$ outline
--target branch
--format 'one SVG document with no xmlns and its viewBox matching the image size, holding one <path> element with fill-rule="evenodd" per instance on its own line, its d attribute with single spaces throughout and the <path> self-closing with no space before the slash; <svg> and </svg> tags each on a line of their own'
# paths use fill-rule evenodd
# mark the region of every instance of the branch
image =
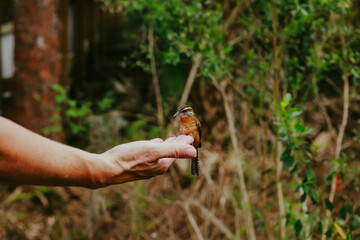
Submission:
<svg viewBox="0 0 360 240">
<path fill-rule="evenodd" d="M 278 203 L 279 207 L 280 219 L 279 218 L 280 224 L 280 240 L 284 240 L 286 236 L 286 228 L 285 209 L 283 193 L 281 178 L 283 164 L 280 158 L 282 150 L 282 143 L 277 140 L 276 145 L 275 153 L 276 175 L 276 183 Z M 272 15 L 272 26 L 274 30 L 273 33 L 273 44 L 274 54 L 273 58 L 274 78 L 273 94 L 277 102 L 280 102 L 281 98 L 279 69 L 281 65 L 282 58 L 279 56 L 281 52 L 281 43 L 282 42 L 278 43 L 278 34 L 277 30 L 278 18 L 277 9 L 271 9 Z M 277 131 L 277 138 L 279 134 Z"/>
<path fill-rule="evenodd" d="M 206 208 L 199 203 L 199 201 L 195 200 L 193 200 L 193 205 L 194 205 L 200 208 L 201 211 L 204 216 L 204 218 L 209 219 L 219 230 L 225 234 L 228 239 L 233 239 L 234 237 L 234 236 L 230 230 L 225 226 L 223 222 L 219 219 L 212 213 Z"/>
<path fill-rule="evenodd" d="M 342 148 L 342 144 L 346 127 L 348 119 L 349 109 L 349 81 L 348 76 L 346 73 L 344 76 L 344 93 L 343 112 L 342 121 L 340 126 L 339 133 L 337 139 L 336 149 L 335 154 L 335 159 L 341 158 L 340 157 L 341 150 Z M 332 178 L 331 189 L 329 196 L 329 200 L 332 204 L 334 199 L 336 190 L 336 181 L 337 177 L 335 173 Z M 322 234 L 321 240 L 325 240 L 326 239 L 325 232 L 327 230 L 329 223 L 329 219 L 331 215 L 331 211 L 327 209 L 326 213 L 326 216 L 324 224 L 324 231 Z M 339 167 L 337 164 L 335 167 L 335 172 L 337 172 Z"/>
<path fill-rule="evenodd" d="M 319 94 L 317 85 L 316 81 L 314 77 L 312 77 L 312 80 L 314 88 L 314 92 L 315 98 L 320 108 L 327 123 L 328 128 L 332 137 L 335 139 L 336 139 L 336 132 L 333 126 L 330 118 L 328 114 L 325 106 L 321 100 Z"/>
<path fill-rule="evenodd" d="M 228 97 L 225 91 L 226 84 L 221 86 L 215 78 L 214 80 L 214 85 L 222 95 L 223 101 L 224 106 L 227 119 L 228 125 L 229 130 L 234 151 L 236 158 L 240 158 L 236 162 L 238 172 L 240 181 L 240 187 L 242 196 L 241 200 L 242 200 L 243 211 L 245 212 L 247 227 L 247 231 L 248 239 L 252 240 L 256 239 L 255 231 L 253 223 L 252 215 L 250 207 L 250 203 L 248 194 L 245 181 L 244 173 L 243 169 L 242 164 L 243 159 L 240 157 L 240 153 L 237 139 L 236 134 L 234 119 L 230 106 L 229 102 Z"/>
<path fill-rule="evenodd" d="M 154 50 L 154 28 L 153 23 L 152 21 L 149 25 L 148 36 L 148 46 L 150 57 L 151 72 L 154 86 L 155 90 L 156 99 L 157 107 L 158 124 L 159 126 L 161 135 L 164 135 L 163 124 L 163 113 L 162 102 L 158 77 L 156 68 L 156 64 Z"/>
<path fill-rule="evenodd" d="M 189 221 L 195 232 L 198 240 L 204 240 L 204 237 L 203 237 L 198 225 L 192 214 L 190 210 L 188 202 L 180 205 L 185 211 Z"/>
<path fill-rule="evenodd" d="M 183 105 L 185 104 L 187 100 L 191 89 L 195 79 L 196 75 L 197 72 L 201 62 L 202 56 L 199 52 L 198 54 L 196 54 L 194 58 L 194 62 L 192 66 L 188 77 L 187 80 L 179 105 Z"/>
</svg>

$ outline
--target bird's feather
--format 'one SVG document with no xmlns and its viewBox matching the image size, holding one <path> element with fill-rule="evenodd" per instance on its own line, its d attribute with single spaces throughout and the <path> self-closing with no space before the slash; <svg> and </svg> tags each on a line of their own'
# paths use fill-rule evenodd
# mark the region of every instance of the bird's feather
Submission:
<svg viewBox="0 0 360 240">
<path fill-rule="evenodd" d="M 201 146 L 202 134 L 202 130 L 201 125 L 199 121 L 196 121 L 196 124 L 200 139 L 199 144 L 199 146 L 197 147 L 201 148 L 202 144 Z"/>
</svg>

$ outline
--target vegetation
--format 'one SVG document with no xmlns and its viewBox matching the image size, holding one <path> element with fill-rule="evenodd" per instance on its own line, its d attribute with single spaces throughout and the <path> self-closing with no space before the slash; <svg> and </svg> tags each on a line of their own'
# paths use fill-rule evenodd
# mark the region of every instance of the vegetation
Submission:
<svg viewBox="0 0 360 240">
<path fill-rule="evenodd" d="M 360 69 L 360 7 L 359 1 L 341 0 L 231 1 L 169 0 L 101 0 L 104 11 L 122 16 L 123 34 L 120 44 L 126 47 L 119 59 L 114 60 L 119 67 L 120 78 L 97 103 L 68 97 L 64 88 L 54 85 L 68 143 L 96 152 L 101 152 L 114 145 L 135 140 L 152 138 L 177 133 L 177 124 L 171 117 L 179 103 L 187 103 L 193 106 L 203 126 L 204 144 L 200 151 L 200 177 L 194 177 L 189 175 L 189 163 L 179 159 L 166 175 L 146 181 L 130 183 L 94 191 L 72 188 L 35 187 L 30 189 L 5 186 L 0 208 L 2 212 L 0 236 L 7 238 L 34 238 L 45 235 L 50 239 L 302 239 L 358 239 L 360 235 L 360 124 L 360 98 L 359 91 Z M 51 128 L 44 129 L 45 133 L 59 130 Z M 27 217 L 38 213 L 37 219 Z"/>
</svg>

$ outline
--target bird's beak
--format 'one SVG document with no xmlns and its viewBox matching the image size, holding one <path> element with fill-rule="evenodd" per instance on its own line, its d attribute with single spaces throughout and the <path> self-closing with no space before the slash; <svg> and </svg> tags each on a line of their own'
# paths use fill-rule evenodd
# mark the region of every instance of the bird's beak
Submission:
<svg viewBox="0 0 360 240">
<path fill-rule="evenodd" d="M 173 116 L 174 119 L 179 113 L 179 111 L 177 111 Z"/>
</svg>

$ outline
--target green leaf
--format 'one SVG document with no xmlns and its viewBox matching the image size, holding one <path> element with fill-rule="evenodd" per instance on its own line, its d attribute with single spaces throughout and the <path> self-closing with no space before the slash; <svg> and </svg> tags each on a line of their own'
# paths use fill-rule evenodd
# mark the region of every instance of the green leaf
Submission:
<svg viewBox="0 0 360 240">
<path fill-rule="evenodd" d="M 289 93 L 285 94 L 285 95 L 281 101 L 280 105 L 284 108 L 289 105 L 292 99 L 292 97 L 290 93 Z"/>
<path fill-rule="evenodd" d="M 314 170 L 310 168 L 310 170 L 309 168 L 306 172 L 306 176 L 308 180 L 309 181 L 313 182 L 314 180 L 315 182 L 316 178 Z"/>
<path fill-rule="evenodd" d="M 301 115 L 302 113 L 302 111 L 294 111 L 296 112 L 292 112 L 289 117 L 290 119 L 294 119 Z"/>
<path fill-rule="evenodd" d="M 50 134 L 50 128 L 48 127 L 44 128 L 43 127 L 42 131 L 45 136 L 49 136 Z"/>
<path fill-rule="evenodd" d="M 294 228 L 296 236 L 299 236 L 302 229 L 302 224 L 300 219 L 297 219 L 295 223 L 294 224 Z"/>
<path fill-rule="evenodd" d="M 59 93 L 60 93 L 60 94 L 65 92 L 65 90 L 63 86 L 57 84 L 53 84 L 52 86 L 51 84 L 51 88 L 55 91 Z"/>
<path fill-rule="evenodd" d="M 312 189 L 311 192 L 311 200 L 313 204 L 319 203 L 318 202 L 319 198 L 317 193 L 316 190 Z"/>
<path fill-rule="evenodd" d="M 66 95 L 62 94 L 58 94 L 60 95 L 56 95 L 55 99 L 56 103 L 60 103 L 65 101 L 66 99 Z"/>
<path fill-rule="evenodd" d="M 357 215 L 355 215 L 350 227 L 351 227 L 351 230 L 355 230 L 356 229 L 360 226 L 360 217 Z"/>
<path fill-rule="evenodd" d="M 292 169 L 291 169 L 290 173 L 292 176 L 298 171 L 298 167 L 296 163 Z"/>
<path fill-rule="evenodd" d="M 350 230 L 347 231 L 346 240 L 352 240 L 352 234 Z"/>
<path fill-rule="evenodd" d="M 318 233 L 322 233 L 323 232 L 323 228 L 322 223 L 321 221 L 318 221 L 317 227 L 317 231 Z"/>
<path fill-rule="evenodd" d="M 327 197 L 325 200 L 325 204 L 328 210 L 332 211 L 333 209 L 333 205 L 329 200 Z"/>
<path fill-rule="evenodd" d="M 340 209 L 339 213 L 341 218 L 345 220 L 346 218 L 347 208 L 346 207 L 346 203 L 344 203 Z"/>
<path fill-rule="evenodd" d="M 325 234 L 327 238 L 331 238 L 334 226 L 333 227 L 333 223 L 326 232 L 326 234 Z"/>
<path fill-rule="evenodd" d="M 291 149 L 287 146 L 286 145 L 282 153 L 280 158 L 283 163 L 283 168 L 286 170 L 290 169 L 293 166 L 294 162 L 294 158 L 291 154 Z"/>
<path fill-rule="evenodd" d="M 350 201 L 347 207 L 347 212 L 351 214 L 353 213 L 353 205 L 351 201 Z"/>
<path fill-rule="evenodd" d="M 300 201 L 303 202 L 306 200 L 306 193 L 303 193 L 300 198 Z"/>
</svg>

